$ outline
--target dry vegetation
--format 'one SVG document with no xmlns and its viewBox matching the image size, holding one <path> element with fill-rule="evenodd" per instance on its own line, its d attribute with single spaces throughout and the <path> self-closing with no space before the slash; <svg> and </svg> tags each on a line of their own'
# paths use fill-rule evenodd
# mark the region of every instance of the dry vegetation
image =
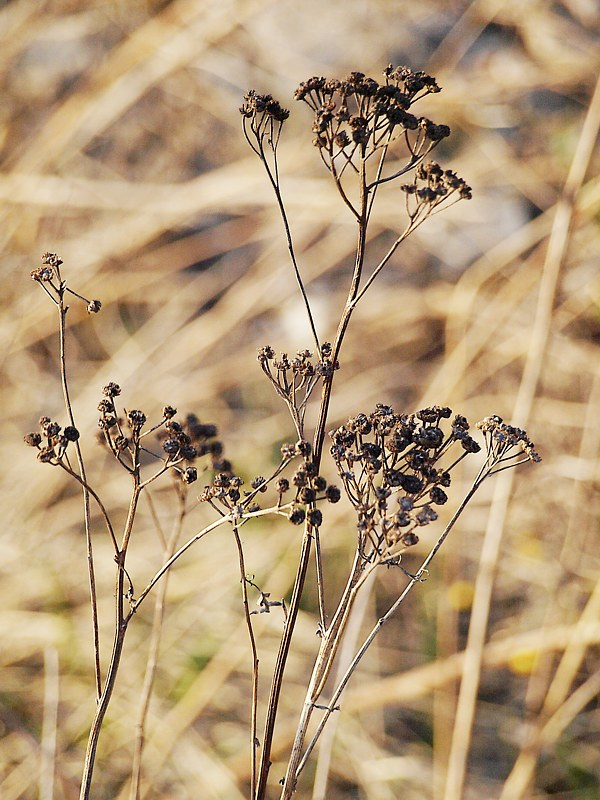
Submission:
<svg viewBox="0 0 600 800">
<path fill-rule="evenodd" d="M 46 249 L 60 253 L 76 290 L 104 302 L 98 317 L 74 305 L 67 322 L 72 396 L 90 473 L 117 514 L 127 495 L 124 477 L 94 444 L 99 390 L 111 379 L 121 384 L 129 406 L 157 415 L 166 402 L 216 424 L 238 471 L 249 478 L 272 468 L 280 442 L 294 437 L 288 417 L 256 362 L 256 350 L 267 342 L 292 353 L 311 343 L 268 184 L 241 135 L 238 105 L 248 87 L 272 93 L 293 111 L 280 152 L 285 197 L 309 294 L 323 331 L 339 317 L 356 224 L 339 202 L 310 142 L 310 114 L 290 99 L 296 84 L 313 74 L 342 75 L 354 68 L 376 76 L 389 61 L 434 73 L 444 91 L 431 100 L 431 113 L 453 128 L 436 155 L 470 182 L 475 198 L 427 222 L 406 244 L 358 312 L 349 335 L 330 418 L 332 425 L 381 401 L 410 412 L 426 403 L 447 404 L 474 420 L 494 412 L 526 428 L 545 459 L 541 467 L 512 473 L 476 498 L 425 585 L 414 592 L 361 664 L 316 758 L 298 797 L 388 800 L 395 798 L 592 798 L 600 793 L 598 470 L 600 389 L 599 168 L 598 8 L 594 0 L 441 2 L 217 0 L 89 2 L 14 0 L 0 4 L 2 263 L 2 515 L 0 575 L 0 797 L 75 798 L 95 698 L 80 493 L 60 471 L 37 464 L 21 439 L 42 414 L 64 418 L 57 371 L 56 313 L 28 276 Z M 221 532 L 192 548 L 170 577 L 155 691 L 150 708 L 143 798 L 247 798 L 250 659 L 241 605 L 235 542 Z M 134 620 L 100 750 L 96 798 L 125 798 L 152 614 L 149 607 Z M 263 525 L 245 533 L 246 561 L 260 587 L 278 599 L 290 592 L 299 543 L 297 528 Z M 315 645 L 315 599 L 309 592 L 301 610 L 275 744 L 274 781 L 283 770 Z M 133 568 L 143 584 L 160 564 L 162 547 L 155 519 L 168 532 L 173 508 L 167 487 L 141 508 Z M 323 555 L 347 571 L 354 522 L 340 505 L 328 509 Z M 369 628 L 397 589 L 398 575 L 388 570 L 365 596 L 351 639 Z M 384 254 L 397 228 L 397 199 L 382 192 L 371 233 L 373 246 Z M 272 668 L 282 621 L 275 609 L 255 618 L 262 670 Z M 114 568 L 109 542 L 97 537 L 100 613 L 110 622 Z M 186 519 L 189 534 L 202 525 L 201 508 Z"/>
</svg>

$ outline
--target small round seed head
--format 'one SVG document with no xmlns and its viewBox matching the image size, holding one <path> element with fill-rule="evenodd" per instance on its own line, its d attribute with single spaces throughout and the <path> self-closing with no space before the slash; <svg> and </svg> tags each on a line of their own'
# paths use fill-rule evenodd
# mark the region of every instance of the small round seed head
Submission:
<svg viewBox="0 0 600 800">
<path fill-rule="evenodd" d="M 288 518 L 292 524 L 299 525 L 303 523 L 305 518 L 305 513 L 304 509 L 298 506 L 294 506 L 289 513 Z"/>
<path fill-rule="evenodd" d="M 332 484 L 327 487 L 326 492 L 326 496 L 327 500 L 331 503 L 337 503 L 341 498 L 341 492 L 339 488 Z"/>
<path fill-rule="evenodd" d="M 130 427 L 135 430 L 140 430 L 146 422 L 146 415 L 142 411 L 137 409 L 133 409 L 127 413 L 127 420 Z"/>
<path fill-rule="evenodd" d="M 61 430 L 61 426 L 56 422 L 50 422 L 48 425 L 44 426 L 44 433 L 48 439 L 52 439 L 59 435 Z"/>
<path fill-rule="evenodd" d="M 94 299 L 88 303 L 87 308 L 87 312 L 90 314 L 94 313 L 94 314 L 99 312 L 101 308 L 102 304 L 100 300 Z"/>
<path fill-rule="evenodd" d="M 309 456 L 312 450 L 311 444 L 305 440 L 300 440 L 295 444 L 296 453 L 306 458 Z"/>
<path fill-rule="evenodd" d="M 448 499 L 447 495 L 441 488 L 436 486 L 431 489 L 430 494 L 430 498 L 433 503 L 437 505 L 442 505 L 446 503 Z"/>
<path fill-rule="evenodd" d="M 40 432 L 30 432 L 24 436 L 24 441 L 28 446 L 37 447 L 41 444 L 42 438 Z"/>
<path fill-rule="evenodd" d="M 298 502 L 305 503 L 310 503 L 314 501 L 316 497 L 316 493 L 314 489 L 313 489 L 308 486 L 304 486 L 298 491 L 297 498 Z"/>
<path fill-rule="evenodd" d="M 121 393 L 121 389 L 117 383 L 113 382 L 109 382 L 102 390 L 104 395 L 108 397 L 118 397 Z"/>
<path fill-rule="evenodd" d="M 63 435 L 67 441 L 74 442 L 78 440 L 80 436 L 79 431 L 73 426 L 67 426 L 64 428 Z"/>
<path fill-rule="evenodd" d="M 54 267 L 59 267 L 63 264 L 63 260 L 55 253 L 47 252 L 42 255 L 41 259 L 43 264 Z"/>
<path fill-rule="evenodd" d="M 190 444 L 184 443 L 181 447 L 180 453 L 182 458 L 188 461 L 192 461 L 196 458 L 198 454 L 196 448 Z"/>
<path fill-rule="evenodd" d="M 324 491 L 327 486 L 327 482 L 325 478 L 321 476 L 317 475 L 311 479 L 311 484 L 313 488 L 317 491 Z"/>
<path fill-rule="evenodd" d="M 288 491 L 290 487 L 289 480 L 286 478 L 279 478 L 276 483 L 276 488 L 279 494 L 283 494 Z"/>
<path fill-rule="evenodd" d="M 419 538 L 412 530 L 403 535 L 401 539 L 403 545 L 407 547 L 411 547 L 417 544 L 419 540 Z"/>
<path fill-rule="evenodd" d="M 300 488 L 306 485 L 308 479 L 306 472 L 303 468 L 299 468 L 292 476 L 292 482 L 295 486 Z"/>
<path fill-rule="evenodd" d="M 180 446 L 179 442 L 175 439 L 166 439 L 162 444 L 163 449 L 168 455 L 172 455 L 176 454 L 179 450 Z"/>
<path fill-rule="evenodd" d="M 322 524 L 323 518 L 322 513 L 320 509 L 312 508 L 307 512 L 307 519 L 308 523 L 314 527 L 318 527 Z"/>
<path fill-rule="evenodd" d="M 52 446 L 48 446 L 39 449 L 37 456 L 38 460 L 43 463 L 49 463 L 56 459 L 56 454 Z"/>
<path fill-rule="evenodd" d="M 197 480 L 197 469 L 194 467 L 186 467 L 181 474 L 182 480 L 184 483 L 189 485 Z"/>
<path fill-rule="evenodd" d="M 281 455 L 284 460 L 292 459 L 296 454 L 296 446 L 291 443 L 284 443 L 281 447 Z"/>
</svg>

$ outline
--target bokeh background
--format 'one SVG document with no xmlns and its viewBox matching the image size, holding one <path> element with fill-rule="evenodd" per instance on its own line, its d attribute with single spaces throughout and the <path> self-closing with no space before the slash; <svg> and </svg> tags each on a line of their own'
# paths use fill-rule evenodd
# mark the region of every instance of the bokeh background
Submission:
<svg viewBox="0 0 600 800">
<path fill-rule="evenodd" d="M 166 402 L 217 424 L 228 455 L 246 479 L 270 470 L 278 442 L 292 438 L 292 424 L 255 362 L 259 345 L 295 352 L 311 343 L 273 200 L 260 166 L 242 138 L 238 107 L 247 88 L 272 93 L 293 111 L 280 149 L 284 194 L 307 287 L 322 335 L 332 338 L 351 264 L 356 226 L 336 197 L 311 143 L 310 113 L 291 99 L 296 85 L 313 74 L 339 77 L 358 69 L 377 78 L 390 61 L 433 73 L 443 89 L 419 109 L 454 132 L 435 156 L 471 183 L 475 197 L 428 221 L 396 256 L 354 317 L 338 378 L 330 425 L 384 401 L 407 413 L 431 401 L 449 405 L 474 421 L 493 412 L 526 427 L 545 460 L 482 490 L 451 537 L 430 576 L 382 633 L 348 688 L 330 736 L 306 773 L 297 797 L 366 800 L 488 798 L 596 798 L 600 792 L 598 480 L 600 361 L 598 86 L 600 9 L 594 0 L 449 0 L 304 0 L 199 0 L 96 2 L 16 0 L 0 3 L 0 193 L 2 374 L 0 620 L 0 796 L 4 798 L 74 798 L 94 704 L 89 612 L 80 495 L 58 470 L 39 464 L 21 439 L 43 413 L 65 423 L 58 376 L 56 311 L 29 275 L 46 249 L 60 253 L 71 286 L 104 306 L 94 318 L 74 303 L 68 318 L 68 351 L 72 396 L 91 477 L 119 522 L 126 512 L 129 479 L 94 445 L 100 388 L 111 379 L 123 385 L 123 404 L 157 418 Z M 188 553 L 171 575 L 144 765 L 143 798 L 247 798 L 250 658 L 242 614 L 236 551 L 230 535 L 223 530 Z M 152 615 L 150 606 L 134 620 L 100 750 L 95 798 L 127 798 L 133 738 Z M 300 540 L 296 528 L 274 525 L 244 529 L 248 568 L 271 598 L 288 596 Z M 274 798 L 316 646 L 313 594 L 309 589 L 287 673 L 272 769 Z M 329 510 L 323 537 L 332 597 L 352 557 L 353 521 L 341 505 Z M 141 507 L 129 570 L 141 586 L 161 562 L 161 544 L 147 504 Z M 349 640 L 359 641 L 403 583 L 388 570 L 365 596 Z M 109 654 L 113 564 L 100 524 L 96 540 L 103 651 Z M 383 251 L 401 224 L 402 201 L 393 190 L 382 192 L 371 230 L 372 252 Z M 274 658 L 282 620 L 276 610 L 256 617 L 264 690 Z M 168 484 L 154 494 L 156 513 L 166 531 L 176 508 Z M 190 535 L 210 519 L 191 493 L 185 532 Z M 430 541 L 425 535 L 409 566 Z"/>
</svg>

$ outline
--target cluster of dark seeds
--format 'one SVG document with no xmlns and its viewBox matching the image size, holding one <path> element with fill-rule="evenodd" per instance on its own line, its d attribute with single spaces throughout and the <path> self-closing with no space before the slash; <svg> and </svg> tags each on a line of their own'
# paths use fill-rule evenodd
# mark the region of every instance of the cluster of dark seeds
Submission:
<svg viewBox="0 0 600 800">
<path fill-rule="evenodd" d="M 390 65 L 384 72 L 385 82 L 381 84 L 360 72 L 353 72 L 343 80 L 314 77 L 300 84 L 295 93 L 295 99 L 305 102 L 314 112 L 313 131 L 315 135 L 313 143 L 321 152 L 330 168 L 336 156 L 341 153 L 350 162 L 357 149 L 363 158 L 382 148 L 400 136 L 404 136 L 410 152 L 415 157 L 421 157 L 436 144 L 450 134 L 449 126 L 436 124 L 424 117 L 415 116 L 410 110 L 414 103 L 427 94 L 440 92 L 440 88 L 434 78 L 423 72 L 415 72 L 407 67 L 394 67 Z M 407 135 L 409 131 L 415 133 L 412 138 Z"/>
<path fill-rule="evenodd" d="M 165 406 L 160 422 L 147 430 L 143 430 L 147 420 L 144 412 L 136 409 L 125 412 L 125 419 L 119 416 L 116 409 L 115 400 L 121 393 L 120 387 L 112 382 L 103 387 L 103 397 L 98 406 L 100 413 L 98 424 L 104 441 L 118 460 L 129 469 L 133 470 L 139 450 L 155 455 L 142 445 L 142 439 L 152 432 L 157 431 L 164 455 L 161 457 L 166 467 L 174 467 L 185 484 L 193 483 L 197 478 L 197 468 L 191 465 L 200 457 L 208 456 L 209 462 L 208 468 L 226 473 L 230 472 L 232 466 L 223 456 L 223 445 L 217 438 L 217 428 L 212 424 L 201 423 L 196 415 L 190 413 L 182 423 L 174 419 L 177 410 L 170 406 Z M 128 457 L 130 461 L 125 461 L 123 457 Z"/>
<path fill-rule="evenodd" d="M 433 161 L 419 165 L 415 171 L 413 183 L 399 186 L 407 195 L 407 199 L 411 196 L 415 202 L 412 207 L 408 208 L 409 218 L 414 219 L 424 212 L 428 213 L 454 194 L 456 199 L 471 199 L 472 191 L 470 186 L 452 170 L 443 170 L 437 162 Z"/>
<path fill-rule="evenodd" d="M 99 299 L 89 300 L 67 287 L 61 276 L 60 267 L 64 261 L 55 253 L 46 252 L 42 256 L 42 267 L 32 270 L 30 274 L 32 279 L 42 285 L 42 287 L 55 303 L 63 296 L 65 292 L 83 301 L 86 305 L 88 313 L 98 313 L 103 305 Z"/>
<path fill-rule="evenodd" d="M 485 439 L 488 455 L 488 461 L 492 467 L 501 468 L 515 465 L 515 459 L 519 459 L 520 454 L 524 454 L 523 461 L 540 462 L 541 458 L 535 449 L 525 430 L 504 423 L 501 417 L 494 415 L 477 422 L 477 427 L 482 431 Z"/>
<path fill-rule="evenodd" d="M 281 468 L 285 467 L 294 459 L 299 457 L 303 459 L 301 465 L 296 468 L 290 478 L 278 477 L 280 470 L 270 480 L 258 475 L 250 483 L 250 489 L 242 491 L 243 480 L 239 477 L 229 474 L 216 474 L 211 485 L 205 487 L 199 498 L 200 502 L 208 502 L 217 507 L 220 513 L 236 513 L 241 518 L 246 514 L 261 510 L 262 506 L 256 501 L 258 496 L 267 492 L 272 482 L 277 496 L 275 508 L 280 508 L 285 505 L 290 522 L 297 525 L 301 524 L 306 520 L 315 527 L 320 526 L 323 518 L 322 513 L 315 505 L 324 499 L 331 503 L 339 502 L 341 491 L 320 475 L 310 457 L 312 450 L 310 443 L 300 439 L 296 444 L 286 443 L 281 446 L 282 457 Z"/>
<path fill-rule="evenodd" d="M 415 545 L 419 540 L 417 530 L 438 519 L 436 508 L 448 501 L 446 490 L 451 484 L 450 472 L 462 458 L 481 449 L 479 444 L 469 435 L 469 424 L 464 417 L 456 414 L 451 423 L 449 432 L 444 432 L 440 423 L 452 416 L 451 408 L 435 406 L 423 409 L 414 414 L 396 414 L 391 407 L 379 403 L 371 414 L 359 414 L 331 433 L 332 443 L 331 452 L 349 498 L 356 510 L 360 549 L 366 560 L 373 561 L 392 554 L 400 548 Z M 449 453 L 451 447 L 460 449 L 453 461 Z"/>
<path fill-rule="evenodd" d="M 42 462 L 56 465 L 62 462 L 65 457 L 68 462 L 67 449 L 69 444 L 79 439 L 79 432 L 74 426 L 65 426 L 64 429 L 56 422 L 46 416 L 42 416 L 39 421 L 40 430 L 26 434 L 24 440 L 27 445 L 37 448 L 38 452 L 37 458 Z"/>
<path fill-rule="evenodd" d="M 262 347 L 258 352 L 258 360 L 263 371 L 278 393 L 287 402 L 300 407 L 305 403 L 320 378 L 330 377 L 339 365 L 333 362 L 331 344 L 327 342 L 321 346 L 320 358 L 316 362 L 312 361 L 313 353 L 308 350 L 299 351 L 295 356 L 290 358 L 287 353 L 282 353 L 278 356 L 272 347 L 268 346 Z"/>
<path fill-rule="evenodd" d="M 289 116 L 289 110 L 285 109 L 269 94 L 259 94 L 254 90 L 250 90 L 244 96 L 244 101 L 240 109 L 242 116 L 249 119 L 260 117 L 269 118 L 276 122 L 283 123 Z"/>
</svg>

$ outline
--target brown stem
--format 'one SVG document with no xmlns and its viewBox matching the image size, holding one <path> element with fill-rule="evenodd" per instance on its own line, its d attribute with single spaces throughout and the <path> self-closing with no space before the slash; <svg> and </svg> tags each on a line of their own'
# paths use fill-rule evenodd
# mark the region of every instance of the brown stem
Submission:
<svg viewBox="0 0 600 800">
<path fill-rule="evenodd" d="M 116 564 L 115 595 L 115 631 L 113 641 L 113 648 L 103 690 L 99 698 L 96 711 L 89 734 L 80 791 L 80 800 L 89 800 L 94 767 L 99 738 L 103 721 L 111 699 L 118 671 L 128 624 L 131 615 L 125 616 L 124 607 L 124 584 L 126 572 L 125 565 L 128 544 L 132 531 L 141 490 L 139 472 L 139 467 L 133 475 L 134 485 L 129 508 L 128 516 L 125 524 L 122 547 L 115 557 Z"/>
<path fill-rule="evenodd" d="M 297 769 L 301 759 L 307 730 L 315 705 L 319 698 L 329 675 L 349 617 L 357 591 L 362 582 L 364 573 L 361 556 L 356 552 L 352 569 L 331 624 L 323 633 L 320 648 L 312 671 L 289 760 L 283 788 L 280 800 L 289 800 L 294 792 L 297 778 Z"/>
<path fill-rule="evenodd" d="M 103 690 L 99 699 L 89 735 L 80 790 L 80 800 L 89 800 L 94 767 L 99 737 L 103 721 L 114 689 L 127 628 L 127 622 L 124 618 L 123 610 L 124 578 L 124 552 L 121 552 L 116 559 L 117 563 L 115 592 L 116 618 L 112 653 Z"/>
<path fill-rule="evenodd" d="M 252 689 L 250 753 L 251 763 L 251 797 L 254 798 L 256 792 L 257 766 L 256 752 L 257 746 L 257 721 L 258 699 L 259 663 L 258 654 L 249 607 L 244 552 L 238 528 L 235 524 L 233 530 L 239 557 L 240 578 L 242 589 L 242 599 L 245 617 L 250 643 L 252 658 Z"/>
<path fill-rule="evenodd" d="M 90 499 L 84 463 L 79 440 L 75 440 L 74 444 L 83 493 L 84 517 L 84 522 L 86 542 L 86 554 L 91 607 L 96 695 L 97 702 L 101 697 L 102 687 L 97 599 L 91 531 Z M 58 293 L 60 360 L 60 371 L 64 400 L 68 418 L 71 426 L 75 427 L 74 416 L 69 392 L 66 365 L 65 337 L 66 317 L 68 306 L 64 304 L 64 295 L 65 287 L 61 285 Z"/>
<path fill-rule="evenodd" d="M 279 700 L 284 672 L 290 647 L 308 567 L 312 537 L 311 528 L 307 525 L 305 530 L 288 614 L 285 624 L 280 644 L 271 685 L 264 731 L 261 757 L 256 795 L 256 800 L 265 800 L 268 775 L 271 764 L 270 755 Z"/>
<path fill-rule="evenodd" d="M 256 800 L 265 800 L 267 780 L 271 763 L 270 755 L 284 671 L 292 639 L 309 563 L 313 533 L 308 523 L 305 531 L 287 619 L 281 639 L 271 686 L 263 740 Z M 360 176 L 360 188 L 361 212 L 358 221 L 358 239 L 356 256 L 352 279 L 345 308 L 336 333 L 332 356 L 332 363 L 336 364 L 351 316 L 355 306 L 354 301 L 359 289 L 365 254 L 366 241 L 368 193 L 366 186 L 366 167 L 364 157 L 361 161 Z M 324 379 L 319 415 L 313 443 L 313 460 L 318 470 L 320 465 L 333 383 L 335 373 L 333 373 Z"/>
<path fill-rule="evenodd" d="M 131 800 L 139 800 L 142 768 L 142 758 L 145 741 L 146 722 L 156 673 L 164 615 L 164 607 L 168 581 L 168 574 L 158 589 L 155 603 L 151 637 L 137 722 L 134 749 L 130 795 Z M 173 553 L 180 534 L 186 513 L 185 500 L 185 495 L 180 489 L 178 493 L 179 503 L 179 511 L 168 540 L 164 542 L 164 535 L 158 528 L 163 542 L 163 558 L 167 560 Z"/>
</svg>

